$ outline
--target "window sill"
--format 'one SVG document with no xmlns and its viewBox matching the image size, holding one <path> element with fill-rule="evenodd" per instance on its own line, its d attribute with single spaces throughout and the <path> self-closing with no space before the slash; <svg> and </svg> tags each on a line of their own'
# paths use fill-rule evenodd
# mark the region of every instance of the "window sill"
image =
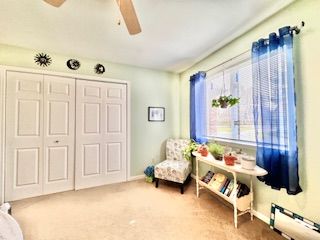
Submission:
<svg viewBox="0 0 320 240">
<path fill-rule="evenodd" d="M 237 140 L 225 139 L 221 138 L 207 137 L 208 141 L 211 142 L 213 141 L 218 142 L 222 144 L 227 144 L 236 147 L 249 149 L 256 150 L 256 143 L 254 142 L 241 141 Z"/>
</svg>

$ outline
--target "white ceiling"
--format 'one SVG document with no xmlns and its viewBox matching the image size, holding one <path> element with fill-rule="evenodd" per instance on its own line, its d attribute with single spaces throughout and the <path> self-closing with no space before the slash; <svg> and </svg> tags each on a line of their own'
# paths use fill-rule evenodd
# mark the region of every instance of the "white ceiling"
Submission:
<svg viewBox="0 0 320 240">
<path fill-rule="evenodd" d="M 63 54 L 72 57 L 83 57 L 156 69 L 179 72 L 191 66 L 220 47 L 241 34 L 295 0 L 133 0 L 143 33 L 133 36 L 129 35 L 124 23 L 119 26 L 117 24 L 120 14 L 115 0 L 68 0 L 59 8 L 55 8 L 40 0 L 1 0 L 0 15 L 0 43 Z"/>
</svg>

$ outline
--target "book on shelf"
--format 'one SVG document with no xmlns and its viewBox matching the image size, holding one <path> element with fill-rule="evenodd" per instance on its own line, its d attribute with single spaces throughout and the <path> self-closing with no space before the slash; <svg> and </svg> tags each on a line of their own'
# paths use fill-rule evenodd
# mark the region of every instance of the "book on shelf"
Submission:
<svg viewBox="0 0 320 240">
<path fill-rule="evenodd" d="M 231 193 L 229 189 L 227 196 L 231 197 L 229 198 L 233 198 L 235 197 L 240 198 L 246 195 L 250 194 L 250 190 L 248 186 L 247 185 L 243 183 L 238 182 L 235 184 L 233 183 L 234 186 L 232 190 L 231 189 Z"/>
<path fill-rule="evenodd" d="M 221 183 L 220 187 L 219 187 L 218 191 L 221 192 L 225 185 L 228 179 L 229 178 L 225 178 Z"/>
<path fill-rule="evenodd" d="M 221 189 L 220 191 L 223 195 L 226 190 L 230 182 L 231 181 L 227 178 L 225 183 Z"/>
<path fill-rule="evenodd" d="M 235 180 L 231 179 L 227 187 L 226 188 L 225 192 L 224 190 L 224 195 L 229 196 L 230 196 L 230 194 L 233 188 L 234 182 L 234 181 Z"/>
<path fill-rule="evenodd" d="M 215 173 L 210 182 L 209 181 L 209 186 L 213 188 L 214 190 L 219 191 L 221 190 L 221 188 L 225 182 L 227 178 L 224 174 L 220 173 Z"/>
<path fill-rule="evenodd" d="M 201 177 L 200 180 L 207 184 L 213 189 L 231 198 L 237 197 L 238 198 L 249 194 L 251 192 L 250 191 L 249 187 L 245 184 L 239 182 L 235 183 L 233 178 L 232 180 L 228 179 L 224 174 L 220 173 L 215 173 L 211 171 L 208 171 L 205 176 Z"/>
<path fill-rule="evenodd" d="M 208 171 L 206 175 L 201 178 L 201 181 L 206 182 L 204 183 L 208 184 L 214 175 L 215 174 L 211 171 Z"/>
<path fill-rule="evenodd" d="M 237 193 L 237 198 L 239 198 L 243 196 L 248 195 L 250 192 L 250 190 L 246 184 L 241 184 L 241 185 Z"/>
<path fill-rule="evenodd" d="M 236 183 L 235 184 L 231 193 L 229 197 L 232 198 L 234 198 L 236 196 L 241 185 L 242 184 L 238 182 Z"/>
</svg>

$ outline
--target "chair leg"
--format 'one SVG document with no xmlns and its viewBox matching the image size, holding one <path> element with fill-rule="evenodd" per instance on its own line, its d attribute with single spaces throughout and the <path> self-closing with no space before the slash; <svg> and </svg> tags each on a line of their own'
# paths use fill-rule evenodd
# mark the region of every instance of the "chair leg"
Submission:
<svg viewBox="0 0 320 240">
<path fill-rule="evenodd" d="M 184 182 L 180 184 L 180 190 L 181 194 L 184 194 L 184 186 L 190 182 L 191 178 L 191 174 L 190 173 Z"/>
<path fill-rule="evenodd" d="M 155 180 L 155 187 L 158 188 L 159 184 L 159 179 L 157 178 L 153 179 Z"/>
<path fill-rule="evenodd" d="M 184 183 L 181 183 L 180 188 L 181 195 L 182 194 L 184 194 Z"/>
<path fill-rule="evenodd" d="M 191 180 L 191 173 L 190 173 L 187 178 L 186 181 L 186 183 L 189 183 Z"/>
</svg>

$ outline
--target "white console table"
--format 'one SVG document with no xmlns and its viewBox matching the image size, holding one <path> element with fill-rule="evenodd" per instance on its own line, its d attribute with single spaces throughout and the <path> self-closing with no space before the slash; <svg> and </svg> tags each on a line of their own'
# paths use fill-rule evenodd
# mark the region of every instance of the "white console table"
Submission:
<svg viewBox="0 0 320 240">
<path fill-rule="evenodd" d="M 201 156 L 198 152 L 193 152 L 193 155 L 196 156 L 196 189 L 197 197 L 199 197 L 199 191 L 201 188 L 205 188 L 209 190 L 222 198 L 233 205 L 234 211 L 234 224 L 237 229 L 238 217 L 246 213 L 250 213 L 251 217 L 251 220 L 253 220 L 253 186 L 252 182 L 254 177 L 259 176 L 263 176 L 267 174 L 267 171 L 257 166 L 252 170 L 247 170 L 242 168 L 240 164 L 235 164 L 234 166 L 230 166 L 226 165 L 224 161 L 217 160 L 210 154 L 206 157 Z M 245 174 L 250 176 L 250 194 L 241 198 L 237 199 L 237 194 L 235 194 L 233 198 L 229 197 L 218 191 L 214 189 L 204 182 L 200 180 L 199 173 L 199 163 L 204 163 L 217 168 L 221 169 L 230 173 L 233 175 L 234 183 L 237 183 L 237 174 Z M 242 211 L 238 214 L 238 209 L 237 205 L 239 201 L 246 201 L 247 198 L 249 207 L 246 210 Z"/>
</svg>

